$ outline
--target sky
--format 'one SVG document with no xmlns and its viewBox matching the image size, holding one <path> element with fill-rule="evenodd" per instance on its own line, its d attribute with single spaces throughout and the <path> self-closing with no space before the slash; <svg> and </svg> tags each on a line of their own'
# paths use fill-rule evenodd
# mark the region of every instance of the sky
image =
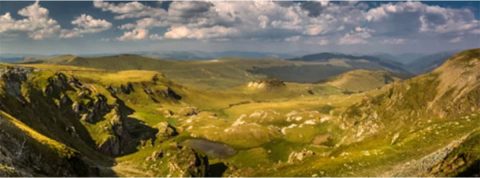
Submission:
<svg viewBox="0 0 480 178">
<path fill-rule="evenodd" d="M 208 52 L 231 51 L 250 51 L 301 54 L 323 52 L 370 53 L 427 53 L 474 48 L 480 48 L 480 1 L 430 1 L 426 2 L 414 1 L 405 2 L 399 1 L 322 1 L 174 1 L 69 1 L 0 1 L 0 54 L 79 54 L 125 53 L 143 51 L 204 51 Z"/>
</svg>

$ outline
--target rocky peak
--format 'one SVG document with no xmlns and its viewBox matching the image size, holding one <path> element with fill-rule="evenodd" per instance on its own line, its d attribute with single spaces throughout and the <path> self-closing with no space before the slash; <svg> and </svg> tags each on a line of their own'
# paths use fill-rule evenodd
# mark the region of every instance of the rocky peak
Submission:
<svg viewBox="0 0 480 178">
<path fill-rule="evenodd" d="M 154 89 L 151 88 L 147 86 L 143 86 L 143 89 L 144 93 L 148 95 L 152 101 L 157 102 L 159 102 L 159 97 L 173 101 L 177 101 L 182 99 L 182 96 L 181 96 L 174 91 L 171 87 L 167 87 L 167 88 L 162 90 Z"/>
<path fill-rule="evenodd" d="M 125 118 L 122 113 L 122 112 L 118 107 L 114 107 L 112 110 L 111 118 L 110 119 L 110 123 L 108 127 L 111 131 L 111 134 L 106 141 L 99 145 L 98 148 L 100 152 L 114 156 L 121 155 L 127 152 L 129 152 L 128 148 L 130 148 L 128 146 L 131 142 L 133 140 L 129 133 L 125 124 Z"/>
<path fill-rule="evenodd" d="M 74 87 L 77 88 L 83 88 L 83 84 L 75 77 L 72 77 L 70 81 L 69 79 L 69 84 Z"/>
<path fill-rule="evenodd" d="M 49 96 L 56 97 L 54 98 L 58 98 L 62 95 L 60 94 L 63 93 L 67 90 L 72 88 L 69 85 L 68 79 L 66 75 L 62 73 L 58 72 L 56 74 L 51 77 L 47 79 L 47 85 L 45 89 L 45 93 Z"/>
<path fill-rule="evenodd" d="M 95 96 L 95 100 L 93 106 L 93 110 L 97 112 L 102 113 L 109 112 L 107 111 L 111 108 L 108 106 L 107 99 L 104 95 L 100 94 L 98 94 Z"/>
<path fill-rule="evenodd" d="M 109 113 L 112 107 L 108 105 L 107 99 L 104 95 L 100 94 L 97 94 L 93 99 L 84 106 L 79 103 L 74 103 L 74 105 L 72 105 L 72 110 L 73 108 L 74 112 L 80 113 L 83 111 L 86 113 L 82 113 L 82 115 L 81 119 L 88 122 L 93 123 L 95 123 L 102 119 L 107 113 Z"/>
</svg>

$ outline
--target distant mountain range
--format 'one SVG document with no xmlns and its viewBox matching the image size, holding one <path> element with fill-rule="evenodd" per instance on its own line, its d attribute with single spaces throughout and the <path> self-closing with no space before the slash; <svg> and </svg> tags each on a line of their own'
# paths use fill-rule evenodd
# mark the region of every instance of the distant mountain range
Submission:
<svg viewBox="0 0 480 178">
<path fill-rule="evenodd" d="M 442 53 L 437 53 L 429 55 L 423 56 L 407 64 L 406 64 L 405 68 L 411 72 L 415 74 L 419 74 L 429 72 L 436 68 L 442 64 L 456 52 L 440 52 Z"/>
<path fill-rule="evenodd" d="M 407 64 L 417 60 L 418 59 L 429 54 L 411 53 L 392 54 L 386 53 L 377 53 L 373 54 L 370 54 L 370 56 L 375 56 L 382 59 L 386 59 L 392 61 L 399 62 L 397 63 Z"/>
<path fill-rule="evenodd" d="M 147 51 L 143 52 L 133 52 L 128 54 L 139 55 L 156 59 L 179 60 L 204 60 L 231 57 L 231 58 L 254 59 L 287 59 L 288 61 L 299 62 L 317 62 L 340 62 L 359 69 L 381 69 L 383 68 L 394 73 L 417 74 L 428 72 L 440 65 L 449 57 L 454 54 L 454 51 L 450 51 L 424 55 L 416 53 L 407 53 L 395 55 L 384 53 L 380 53 L 369 55 L 355 55 L 339 53 L 329 53 L 329 52 L 310 54 L 298 57 L 291 54 L 247 51 L 229 51 L 215 52 L 193 51 L 178 51 L 150 52 Z M 17 54 L 0 54 L 0 62 L 10 63 L 27 62 L 57 57 L 53 55 Z M 98 54 L 80 55 L 83 57 L 93 57 L 112 56 L 118 54 L 112 54 L 107 53 L 103 54 Z"/>
<path fill-rule="evenodd" d="M 359 69 L 387 71 L 403 77 L 400 78 L 406 78 L 411 76 L 411 73 L 403 68 L 403 64 L 396 62 L 383 59 L 373 56 L 359 56 L 336 53 L 318 53 L 290 59 L 286 60 L 291 62 L 288 65 L 263 67 L 264 68 L 256 67 L 251 70 L 252 73 L 261 74 L 265 75 L 269 77 L 289 82 L 314 83 L 327 81 L 340 74 L 350 71 Z"/>
<path fill-rule="evenodd" d="M 254 58 L 289 58 L 294 57 L 294 55 L 283 53 L 258 52 L 250 51 L 226 51 L 216 52 L 194 51 L 169 51 L 159 52 L 153 51 L 155 52 L 135 52 L 131 53 L 156 58 L 164 59 L 187 60 L 201 60 L 218 58 L 229 57 Z"/>
<path fill-rule="evenodd" d="M 29 54 L 11 54 L 8 53 L 4 54 L 0 54 L 0 62 L 9 63 L 14 63 L 22 61 L 36 60 L 44 58 L 46 58 L 50 57 L 49 55 L 45 55 Z"/>
<path fill-rule="evenodd" d="M 216 52 L 194 51 L 140 51 L 136 52 L 128 52 L 128 54 L 132 54 L 145 56 L 158 59 L 181 60 L 203 60 L 228 57 L 253 58 L 291 58 L 296 56 L 291 54 L 281 53 L 262 52 L 246 51 L 226 51 Z M 33 60 L 44 59 L 57 56 L 59 55 L 45 55 L 23 54 L 0 54 L 0 62 L 9 62 L 7 63 L 22 61 L 26 59 L 29 60 Z M 97 54 L 92 54 L 78 55 L 84 57 L 96 57 L 118 55 L 117 53 L 99 53 Z"/>
<path fill-rule="evenodd" d="M 342 60 L 347 63 L 353 66 L 358 66 L 361 68 L 360 66 L 368 67 L 361 64 L 359 63 L 364 63 L 367 61 L 373 64 L 368 64 L 371 65 L 379 65 L 388 69 L 392 71 L 393 72 L 404 73 L 408 73 L 405 69 L 404 71 L 402 64 L 398 62 L 393 61 L 386 59 L 382 59 L 378 57 L 374 56 L 369 56 L 365 55 L 361 56 L 351 55 L 339 53 L 330 53 L 324 52 L 326 53 L 320 53 L 307 55 L 297 58 L 293 58 L 289 60 L 295 61 L 299 61 L 320 62 L 328 62 L 332 60 Z"/>
</svg>

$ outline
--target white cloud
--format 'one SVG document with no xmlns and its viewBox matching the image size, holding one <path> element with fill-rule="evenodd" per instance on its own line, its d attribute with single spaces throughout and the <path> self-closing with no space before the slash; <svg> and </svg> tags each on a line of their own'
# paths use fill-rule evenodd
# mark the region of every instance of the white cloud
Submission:
<svg viewBox="0 0 480 178">
<path fill-rule="evenodd" d="M 389 44 L 396 45 L 403 44 L 407 41 L 405 39 L 397 38 L 389 38 L 382 40 L 381 43 L 385 44 Z"/>
<path fill-rule="evenodd" d="M 149 34 L 149 31 L 145 29 L 133 29 L 135 30 L 125 32 L 122 36 L 118 38 L 119 41 L 136 40 L 142 40 L 147 38 Z"/>
<path fill-rule="evenodd" d="M 322 6 L 327 6 L 329 4 L 329 0 L 321 0 L 319 1 L 321 5 Z"/>
<path fill-rule="evenodd" d="M 117 19 L 136 18 L 152 16 L 164 16 L 166 12 L 162 9 L 158 8 L 154 8 L 147 6 L 146 6 L 141 3 L 136 1 L 125 3 L 121 3 L 117 4 L 101 1 L 95 0 L 93 3 L 94 7 L 99 8 L 103 11 L 108 11 L 119 15 L 115 16 L 116 20 Z"/>
<path fill-rule="evenodd" d="M 316 25 L 310 25 L 312 26 L 307 26 L 307 27 L 304 33 L 311 36 L 315 36 L 320 34 L 324 31 L 323 30 L 322 26 Z"/>
<path fill-rule="evenodd" d="M 463 38 L 461 37 L 454 37 L 456 38 L 452 38 L 452 39 L 448 41 L 451 43 L 460 43 L 458 42 L 462 41 Z"/>
<path fill-rule="evenodd" d="M 463 32 L 478 28 L 480 22 L 476 19 L 472 10 L 466 9 L 456 9 L 437 6 L 433 6 L 421 3 L 422 2 L 400 2 L 396 3 L 389 3 L 369 10 L 365 16 L 370 25 L 375 27 L 384 33 L 391 34 L 396 33 L 401 34 L 402 30 L 406 34 L 410 33 L 427 32 L 433 32 L 438 34 L 442 33 Z"/>
<path fill-rule="evenodd" d="M 289 37 L 285 38 L 285 41 L 288 42 L 298 42 L 301 38 L 301 36 L 291 36 L 293 37 Z"/>
<path fill-rule="evenodd" d="M 127 29 L 142 28 L 147 29 L 145 28 L 159 27 L 163 27 L 167 26 L 164 22 L 160 21 L 157 20 L 157 19 L 149 17 L 148 17 L 137 20 L 135 23 L 128 23 L 120 26 L 120 29 Z"/>
<path fill-rule="evenodd" d="M 321 39 L 317 41 L 317 44 L 323 46 L 330 44 L 331 43 L 327 40 L 325 39 Z"/>
<path fill-rule="evenodd" d="M 258 19 L 260 23 L 259 22 L 260 27 L 264 29 L 267 28 L 268 24 L 269 26 L 269 18 L 267 16 L 263 15 L 262 15 L 258 17 Z"/>
<path fill-rule="evenodd" d="M 192 28 L 192 29 L 185 26 L 179 26 L 177 27 L 173 27 L 168 30 L 165 34 L 165 38 L 172 39 L 202 39 L 221 38 L 239 33 L 236 29 L 220 26 L 207 27 L 203 28 Z"/>
<path fill-rule="evenodd" d="M 305 39 L 305 44 L 313 45 L 317 45 L 324 46 L 332 44 L 332 42 L 328 39 L 324 37 L 317 37 L 313 38 Z"/>
<path fill-rule="evenodd" d="M 476 28 L 471 31 L 470 32 L 470 33 L 478 35 L 480 34 L 480 25 L 477 25 L 477 28 Z"/>
<path fill-rule="evenodd" d="M 149 36 L 149 39 L 154 40 L 163 40 L 164 38 L 164 37 L 158 34 L 153 34 Z"/>
<path fill-rule="evenodd" d="M 372 37 L 372 33 L 376 31 L 367 28 L 357 27 L 354 30 L 341 37 L 339 41 L 339 44 L 344 45 L 362 44 L 366 44 L 368 39 Z"/>
<path fill-rule="evenodd" d="M 31 39 L 40 40 L 51 37 L 57 37 L 68 38 L 78 37 L 88 33 L 95 33 L 107 30 L 113 25 L 109 22 L 102 19 L 96 19 L 89 15 L 83 14 L 74 19 L 71 23 L 75 26 L 73 29 L 62 29 L 56 20 L 49 16 L 49 10 L 43 7 L 42 8 L 37 0 L 36 2 L 18 11 L 19 15 L 26 18 L 16 20 L 12 18 L 11 14 L 8 12 L 0 16 L 0 34 L 7 33 L 26 33 Z"/>
<path fill-rule="evenodd" d="M 96 19 L 89 15 L 83 14 L 79 16 L 71 22 L 75 27 L 73 29 L 67 30 L 62 30 L 61 34 L 60 35 L 61 38 L 68 38 L 79 37 L 83 35 L 83 34 L 92 33 L 96 33 L 104 31 L 110 29 L 112 25 L 111 23 L 103 19 Z"/>
<path fill-rule="evenodd" d="M 424 5 L 425 13 L 420 17 L 421 25 L 420 31 L 425 32 L 435 32 L 439 33 L 458 32 L 463 32 L 479 28 L 480 21 L 476 20 L 474 14 L 470 10 L 462 9 L 449 9 L 436 6 L 428 6 Z"/>
<path fill-rule="evenodd" d="M 33 4 L 19 10 L 17 14 L 26 18 L 22 19 L 16 20 L 12 18 L 10 13 L 6 13 L 0 17 L 0 33 L 17 32 L 22 32 L 26 33 L 31 38 L 36 40 L 40 40 L 45 38 L 50 37 L 57 33 L 61 28 L 57 21 L 49 17 L 49 13 L 48 9 L 41 7 L 38 1 Z"/>
<path fill-rule="evenodd" d="M 382 44 L 397 45 L 415 39 L 427 38 L 449 42 L 456 41 L 461 42 L 466 41 L 479 34 L 480 23 L 475 14 L 479 12 L 471 9 L 452 8 L 429 5 L 421 2 L 396 2 L 384 3 L 376 7 L 370 8 L 364 2 L 346 2 L 332 3 L 327 0 L 303 2 L 243 1 L 173 1 L 168 6 L 158 7 L 150 6 L 142 2 L 114 2 L 94 1 L 93 6 L 103 11 L 112 13 L 119 24 L 115 24 L 119 29 L 124 30 L 123 35 L 115 39 L 123 41 L 130 40 L 192 39 L 203 40 L 212 40 L 247 39 L 251 40 L 301 42 L 324 40 L 321 44 L 333 44 L 346 45 L 363 44 L 371 42 Z M 39 40 L 57 35 L 62 38 L 80 37 L 86 34 L 98 33 L 112 28 L 113 24 L 104 19 L 98 19 L 86 14 L 82 14 L 71 21 L 73 29 L 62 29 L 58 22 L 49 16 L 49 11 L 37 2 L 17 11 L 22 18 L 14 19 L 11 13 L 0 14 L 0 34 L 8 35 L 27 34 L 30 38 Z M 464 40 L 453 40 L 452 37 L 456 37 Z"/>
</svg>

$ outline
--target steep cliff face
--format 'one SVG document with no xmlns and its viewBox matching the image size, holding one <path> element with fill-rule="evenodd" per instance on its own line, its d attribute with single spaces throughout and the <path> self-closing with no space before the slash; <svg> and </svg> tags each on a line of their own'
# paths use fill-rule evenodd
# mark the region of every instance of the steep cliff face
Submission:
<svg viewBox="0 0 480 178">
<path fill-rule="evenodd" d="M 29 74 L 34 69 L 30 68 L 22 68 L 6 67 L 0 70 L 1 79 L 4 81 L 4 89 L 7 94 L 13 97 L 17 100 L 21 102 L 25 102 L 23 96 L 22 98 L 21 90 L 21 86 L 23 81 L 27 80 L 27 74 Z"/>
<path fill-rule="evenodd" d="M 150 102 L 168 101 L 175 102 L 182 98 L 168 86 L 163 90 L 150 88 L 154 83 L 161 82 L 157 79 L 144 84 L 127 82 L 116 87 L 110 87 L 93 81 L 60 72 L 23 67 L 2 67 L 0 70 L 0 132 L 0 176 L 81 176 L 116 175 L 108 168 L 114 164 L 113 158 L 135 152 L 143 145 L 148 142 L 153 144 L 157 138 L 167 140 L 178 134 L 173 126 L 154 128 L 131 116 L 136 111 L 128 106 L 123 99 L 135 98 L 134 94 L 151 97 Z M 193 175 L 200 176 L 205 175 L 205 167 L 209 164 L 201 164 L 195 159 L 185 167 L 183 163 L 171 170 L 183 173 L 178 175 Z M 176 159 L 185 156 L 189 160 L 188 156 L 198 154 L 194 151 L 182 153 L 179 149 Z M 200 162 L 206 161 L 207 157 L 202 157 Z M 144 90 L 137 90 L 140 86 Z M 199 170 L 195 168 L 205 166 Z"/>
<path fill-rule="evenodd" d="M 88 159 L 79 152 L 71 147 L 75 145 L 91 145 L 93 143 L 85 129 L 82 129 L 81 124 L 77 121 L 68 118 L 69 110 L 64 110 L 63 106 L 70 103 L 70 100 L 62 95 L 57 95 L 51 98 L 60 98 L 58 105 L 46 96 L 39 90 L 32 90 L 27 86 L 26 82 L 35 70 L 33 68 L 13 67 L 1 68 L 1 77 L 0 86 L 2 86 L 0 101 L 0 121 L 2 129 L 0 133 L 0 148 L 2 154 L 0 163 L 6 171 L 0 171 L 7 176 L 13 175 L 26 176 L 52 175 L 59 176 L 76 176 L 97 175 L 95 169 L 91 168 L 87 163 Z M 47 91 L 52 95 L 56 92 L 55 89 L 66 86 L 61 80 L 47 82 L 55 85 L 51 85 Z M 79 147 L 79 149 L 89 152 L 84 147 Z"/>
<path fill-rule="evenodd" d="M 61 143 L 51 139 L 41 134 L 0 110 L 0 125 L 2 129 L 0 132 L 0 176 L 86 176 L 88 175 L 93 176 L 98 175 L 97 170 L 88 164 L 87 161 L 81 153 Z"/>
<path fill-rule="evenodd" d="M 153 128 L 146 125 L 133 118 L 127 117 L 134 112 L 120 101 L 117 101 L 113 107 L 113 109 L 107 114 L 105 118 L 108 122 L 106 128 L 110 134 L 105 141 L 97 146 L 99 150 L 104 153 L 112 156 L 116 156 L 134 152 L 141 143 L 143 141 L 149 140 L 154 141 L 156 138 L 156 134 L 159 132 L 158 129 Z"/>
</svg>

